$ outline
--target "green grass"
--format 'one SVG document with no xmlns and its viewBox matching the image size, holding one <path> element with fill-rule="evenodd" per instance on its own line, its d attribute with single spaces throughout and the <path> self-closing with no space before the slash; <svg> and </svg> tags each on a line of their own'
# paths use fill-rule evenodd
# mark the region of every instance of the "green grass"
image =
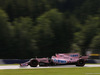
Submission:
<svg viewBox="0 0 100 75">
<path fill-rule="evenodd" d="M 0 64 L 0 66 L 4 66 L 11 65 L 20 65 L 18 64 Z"/>
<path fill-rule="evenodd" d="M 96 75 L 100 75 L 100 67 L 89 68 L 87 67 L 80 67 L 76 68 L 51 68 L 37 69 L 22 69 L 8 70 L 0 70 L 0 75 L 90 75 L 88 74 Z"/>
</svg>

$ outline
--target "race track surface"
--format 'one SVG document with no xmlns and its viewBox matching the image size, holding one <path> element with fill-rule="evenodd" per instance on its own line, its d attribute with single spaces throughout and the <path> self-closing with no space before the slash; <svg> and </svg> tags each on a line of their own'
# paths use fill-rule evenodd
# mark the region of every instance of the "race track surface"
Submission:
<svg viewBox="0 0 100 75">
<path fill-rule="evenodd" d="M 21 67 L 18 65 L 5 65 L 7 66 L 3 65 L 1 67 L 0 65 L 0 70 L 9 69 L 32 69 L 45 68 L 68 68 L 77 67 L 74 65 L 65 65 L 57 66 L 53 66 L 41 67 L 37 66 L 39 67 L 31 67 L 29 66 L 25 67 Z M 87 64 L 83 67 L 100 67 L 100 65 L 94 64 L 88 64 L 87 66 Z"/>
</svg>

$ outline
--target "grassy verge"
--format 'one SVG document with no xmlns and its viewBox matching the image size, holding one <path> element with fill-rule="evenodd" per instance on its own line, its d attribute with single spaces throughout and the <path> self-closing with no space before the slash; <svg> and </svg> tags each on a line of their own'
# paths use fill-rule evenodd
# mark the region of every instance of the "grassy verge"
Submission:
<svg viewBox="0 0 100 75">
<path fill-rule="evenodd" d="M 89 68 L 87 67 L 80 67 L 76 68 L 51 68 L 37 69 L 23 69 L 9 70 L 0 70 L 0 75 L 88 75 L 92 74 L 93 75 L 93 74 L 96 75 L 100 75 L 100 67 Z"/>
<path fill-rule="evenodd" d="M 11 65 L 20 65 L 18 64 L 0 64 L 0 66 L 4 66 Z"/>
</svg>

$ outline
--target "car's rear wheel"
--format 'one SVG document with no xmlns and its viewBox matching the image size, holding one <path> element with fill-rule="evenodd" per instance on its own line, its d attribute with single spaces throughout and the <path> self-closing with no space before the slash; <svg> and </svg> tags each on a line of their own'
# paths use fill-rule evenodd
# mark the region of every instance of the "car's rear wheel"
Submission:
<svg viewBox="0 0 100 75">
<path fill-rule="evenodd" d="M 84 66 L 85 64 L 85 63 L 84 59 L 81 59 L 77 61 L 76 66 Z"/>
<path fill-rule="evenodd" d="M 38 67 L 36 66 L 40 63 L 36 60 L 31 60 L 30 62 L 30 66 L 33 67 Z"/>
</svg>

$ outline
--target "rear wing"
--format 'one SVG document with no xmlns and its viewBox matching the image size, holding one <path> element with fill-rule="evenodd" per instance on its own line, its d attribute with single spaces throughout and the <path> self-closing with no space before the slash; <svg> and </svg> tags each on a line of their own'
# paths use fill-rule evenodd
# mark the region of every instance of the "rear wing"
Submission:
<svg viewBox="0 0 100 75">
<path fill-rule="evenodd" d="M 80 58 L 80 59 L 84 59 L 86 62 L 88 60 L 89 56 L 83 56 L 81 57 Z"/>
</svg>

